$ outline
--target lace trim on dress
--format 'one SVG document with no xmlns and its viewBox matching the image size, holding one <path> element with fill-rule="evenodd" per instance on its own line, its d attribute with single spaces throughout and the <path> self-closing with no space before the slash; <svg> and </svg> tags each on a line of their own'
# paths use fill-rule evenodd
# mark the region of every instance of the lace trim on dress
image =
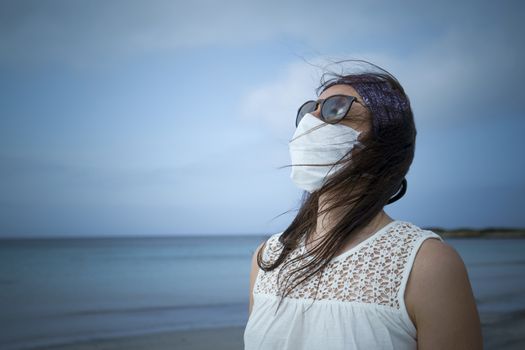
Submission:
<svg viewBox="0 0 525 350">
<path fill-rule="evenodd" d="M 406 264 L 415 243 L 418 239 L 426 234 L 435 234 L 430 231 L 423 230 L 408 222 L 396 220 L 390 223 L 368 238 L 349 250 L 331 260 L 319 278 L 319 273 L 295 287 L 285 298 L 300 299 L 333 300 L 340 301 L 368 303 L 387 306 L 398 309 L 400 308 L 398 296 Z M 283 264 L 274 270 L 267 272 L 260 270 L 254 289 L 254 293 L 280 295 L 277 284 L 277 275 Z M 263 256 L 266 261 L 274 261 L 284 246 L 277 239 L 280 234 L 276 234 L 268 240 Z M 281 273 L 280 282 L 286 272 L 295 268 L 300 264 L 308 263 L 309 258 L 292 263 Z M 301 243 L 286 259 L 291 259 L 306 252 L 305 246 Z M 319 286 L 316 296 L 316 291 L 318 282 Z"/>
</svg>

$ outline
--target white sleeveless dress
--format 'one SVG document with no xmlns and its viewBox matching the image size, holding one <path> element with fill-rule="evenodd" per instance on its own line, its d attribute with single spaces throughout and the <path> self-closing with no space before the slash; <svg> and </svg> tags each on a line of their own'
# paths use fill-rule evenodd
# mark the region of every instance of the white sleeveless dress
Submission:
<svg viewBox="0 0 525 350">
<path fill-rule="evenodd" d="M 260 268 L 253 289 L 253 307 L 244 331 L 244 350 L 290 350 L 411 349 L 417 349 L 416 328 L 409 317 L 404 300 L 405 288 L 417 251 L 426 239 L 433 238 L 443 241 L 441 237 L 432 231 L 424 230 L 409 222 L 394 220 L 349 250 L 333 258 L 321 276 L 321 280 L 316 276 L 297 286 L 283 301 L 277 313 L 277 305 L 280 299 L 277 283 L 277 272 L 283 265 L 267 273 Z M 264 261 L 276 259 L 283 246 L 278 240 L 282 232 L 269 237 L 263 252 Z M 307 251 L 303 239 L 298 246 L 289 256 L 287 260 Z M 291 264 L 291 268 L 304 264 L 305 260 Z M 319 288 L 315 297 L 318 282 Z"/>
</svg>

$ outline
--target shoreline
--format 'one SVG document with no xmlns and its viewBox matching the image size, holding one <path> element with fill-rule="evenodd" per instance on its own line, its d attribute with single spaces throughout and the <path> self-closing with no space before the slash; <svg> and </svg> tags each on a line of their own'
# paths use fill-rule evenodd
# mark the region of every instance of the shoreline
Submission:
<svg viewBox="0 0 525 350">
<path fill-rule="evenodd" d="M 208 349 L 221 350 L 241 350 L 245 347 L 243 337 L 245 326 L 229 326 L 218 328 L 184 330 L 166 331 L 141 335 L 135 335 L 85 341 L 67 344 L 37 347 L 31 349 L 54 350 L 144 350 L 150 349 L 161 350 L 204 350 Z M 503 348 L 508 349 L 523 349 L 525 345 L 525 310 L 518 310 L 510 313 L 485 313 L 480 315 L 482 326 L 484 349 L 490 350 Z"/>
<path fill-rule="evenodd" d="M 185 330 L 165 331 L 141 335 L 135 335 L 92 340 L 58 345 L 52 345 L 40 347 L 34 347 L 30 349 L 53 350 L 141 350 L 153 349 L 156 350 L 171 350 L 175 349 L 180 350 L 206 350 L 210 349 L 219 350 L 228 350 L 243 349 L 244 345 L 243 336 L 245 326 L 230 326 L 228 327 L 201 329 Z"/>
</svg>

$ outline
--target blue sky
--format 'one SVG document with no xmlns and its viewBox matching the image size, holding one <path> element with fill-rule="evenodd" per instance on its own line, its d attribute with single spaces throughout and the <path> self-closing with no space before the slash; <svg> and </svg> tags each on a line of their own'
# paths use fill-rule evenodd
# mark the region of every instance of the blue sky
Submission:
<svg viewBox="0 0 525 350">
<path fill-rule="evenodd" d="M 525 101 L 523 28 L 520 22 L 524 7 L 519 1 L 424 2 L 420 1 L 328 1 L 324 2 L 232 1 L 2 1 L 0 7 L 0 237 L 272 233 L 284 230 L 294 216 L 302 194 L 289 178 L 289 165 L 288 141 L 293 133 L 296 108 L 305 100 L 312 99 L 322 71 L 307 63 L 322 64 L 339 59 L 365 59 L 387 69 L 400 80 L 411 100 L 417 127 L 416 155 L 408 176 L 408 191 L 402 199 L 384 208 L 391 217 L 427 227 L 525 227 L 525 160 L 525 117 L 521 103 Z"/>
</svg>

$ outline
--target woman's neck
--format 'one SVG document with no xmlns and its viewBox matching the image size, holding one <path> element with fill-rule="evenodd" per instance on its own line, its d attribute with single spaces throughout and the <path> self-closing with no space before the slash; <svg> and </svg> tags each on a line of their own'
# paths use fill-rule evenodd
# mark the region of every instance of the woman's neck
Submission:
<svg viewBox="0 0 525 350">
<path fill-rule="evenodd" d="M 328 202 L 325 197 L 321 196 L 320 195 L 318 207 L 318 214 L 315 232 L 309 238 L 308 245 L 321 243 L 330 229 L 337 224 L 337 220 L 343 216 L 344 211 L 350 210 L 347 208 L 339 208 L 323 213 L 320 212 L 328 206 Z M 343 248 L 343 250 L 357 244 L 366 239 L 388 223 L 395 221 L 383 211 L 382 209 L 366 226 L 353 234 L 351 239 Z"/>
</svg>

